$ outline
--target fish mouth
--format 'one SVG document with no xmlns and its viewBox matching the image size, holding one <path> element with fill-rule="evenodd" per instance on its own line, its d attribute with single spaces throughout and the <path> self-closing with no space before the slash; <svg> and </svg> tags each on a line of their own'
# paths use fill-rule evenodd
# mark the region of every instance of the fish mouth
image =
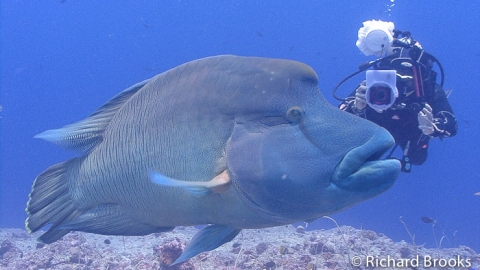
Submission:
<svg viewBox="0 0 480 270">
<path fill-rule="evenodd" d="M 372 138 L 362 145 L 352 149 L 343 158 L 336 168 L 332 177 L 331 182 L 335 184 L 340 188 L 353 191 L 364 191 L 372 189 L 378 189 L 385 190 L 391 186 L 399 175 L 401 166 L 399 161 L 395 159 L 381 159 L 383 154 L 394 145 L 394 140 L 390 134 L 384 130 L 379 131 L 381 132 L 376 132 Z"/>
</svg>

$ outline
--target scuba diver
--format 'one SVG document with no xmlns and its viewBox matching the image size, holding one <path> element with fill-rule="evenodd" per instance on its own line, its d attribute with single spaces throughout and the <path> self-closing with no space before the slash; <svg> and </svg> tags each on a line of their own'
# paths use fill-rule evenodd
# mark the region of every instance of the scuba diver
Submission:
<svg viewBox="0 0 480 270">
<path fill-rule="evenodd" d="M 364 22 L 358 33 L 357 47 L 366 55 L 375 55 L 380 58 L 360 66 L 358 71 L 341 81 L 335 88 L 333 92 L 334 97 L 343 102 L 339 105 L 340 109 L 369 120 L 387 129 L 395 139 L 396 145 L 391 151 L 387 158 L 392 158 L 392 154 L 399 145 L 404 152 L 401 161 L 403 172 L 411 172 L 411 165 L 422 165 L 427 159 L 429 139 L 437 137 L 441 139 L 457 135 L 457 122 L 447 98 L 450 92 L 443 89 L 444 79 L 443 69 L 439 61 L 432 55 L 423 50 L 419 42 L 413 39 L 410 32 L 395 31 L 393 22 L 386 22 L 373 20 Z M 347 80 L 366 70 L 366 79 L 345 99 L 339 98 L 336 94 L 338 87 Z M 437 64 L 441 74 L 440 84 L 436 83 L 437 74 L 433 69 L 433 64 Z"/>
</svg>

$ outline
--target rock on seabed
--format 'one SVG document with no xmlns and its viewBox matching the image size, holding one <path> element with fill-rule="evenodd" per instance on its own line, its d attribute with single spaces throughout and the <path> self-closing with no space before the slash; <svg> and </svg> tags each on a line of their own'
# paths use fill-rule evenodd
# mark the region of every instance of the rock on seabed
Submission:
<svg viewBox="0 0 480 270">
<path fill-rule="evenodd" d="M 76 232 L 68 234 L 58 241 L 48 245 L 37 244 L 36 239 L 44 232 L 38 232 L 30 235 L 21 229 L 0 229 L 0 269 L 106 269 L 111 270 L 122 269 L 210 269 L 215 270 L 236 269 L 369 269 L 480 269 L 480 255 L 466 246 L 451 248 L 429 249 L 422 246 L 415 246 L 404 241 L 395 242 L 384 235 L 366 230 L 360 230 L 347 226 L 325 230 L 307 231 L 290 226 L 253 230 L 244 230 L 232 241 L 213 251 L 202 253 L 188 261 L 174 266 L 168 266 L 177 257 L 198 229 L 191 227 L 178 227 L 173 231 L 140 237 L 124 236 L 108 236 Z"/>
</svg>

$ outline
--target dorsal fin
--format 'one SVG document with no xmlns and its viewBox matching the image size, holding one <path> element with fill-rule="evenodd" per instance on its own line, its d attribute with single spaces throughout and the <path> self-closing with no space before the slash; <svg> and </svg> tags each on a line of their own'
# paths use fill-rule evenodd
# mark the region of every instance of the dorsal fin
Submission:
<svg viewBox="0 0 480 270">
<path fill-rule="evenodd" d="M 33 138 L 40 138 L 54 143 L 64 148 L 77 150 L 83 153 L 88 153 L 103 140 L 102 135 L 112 118 L 121 107 L 140 89 L 152 79 L 148 79 L 138 83 L 126 89 L 111 99 L 99 108 L 87 118 L 73 124 L 67 125 L 59 129 L 48 130 L 37 135 Z"/>
</svg>

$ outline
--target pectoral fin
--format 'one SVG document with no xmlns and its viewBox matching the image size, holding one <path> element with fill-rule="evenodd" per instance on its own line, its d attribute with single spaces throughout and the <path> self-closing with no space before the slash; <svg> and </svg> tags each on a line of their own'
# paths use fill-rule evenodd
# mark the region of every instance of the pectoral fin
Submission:
<svg viewBox="0 0 480 270">
<path fill-rule="evenodd" d="M 213 193 L 222 193 L 227 187 L 230 183 L 230 179 L 227 171 L 225 170 L 220 174 L 215 177 L 211 180 L 207 182 L 185 181 L 173 179 L 166 176 L 157 172 L 151 172 L 150 177 L 153 183 L 164 186 L 173 187 L 177 187 L 183 189 L 188 192 L 192 194 L 200 196 L 204 196 Z"/>
</svg>

